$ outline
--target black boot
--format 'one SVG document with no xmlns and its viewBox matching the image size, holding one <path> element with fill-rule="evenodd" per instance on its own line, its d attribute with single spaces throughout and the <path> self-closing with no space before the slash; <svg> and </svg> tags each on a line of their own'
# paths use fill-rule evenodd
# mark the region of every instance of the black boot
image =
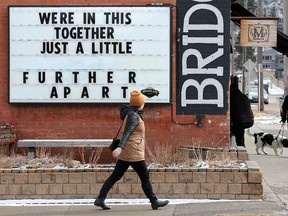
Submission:
<svg viewBox="0 0 288 216">
<path fill-rule="evenodd" d="M 111 207 L 106 205 L 104 201 L 105 200 L 102 200 L 98 198 L 94 201 L 94 205 L 98 207 L 100 207 L 104 210 L 110 210 L 111 208 Z"/>
<path fill-rule="evenodd" d="M 151 206 L 153 210 L 157 210 L 159 207 L 163 207 L 167 205 L 169 202 L 168 200 L 163 201 L 157 200 L 155 202 L 154 200 L 151 204 Z"/>
</svg>

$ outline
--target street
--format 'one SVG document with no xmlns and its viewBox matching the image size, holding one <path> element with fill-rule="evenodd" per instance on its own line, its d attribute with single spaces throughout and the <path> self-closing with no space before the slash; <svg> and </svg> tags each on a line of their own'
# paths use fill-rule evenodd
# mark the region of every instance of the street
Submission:
<svg viewBox="0 0 288 216">
<path fill-rule="evenodd" d="M 280 117 L 280 110 L 279 99 L 280 95 L 273 95 L 269 94 L 269 104 L 264 104 L 264 110 L 263 112 L 270 115 L 275 115 L 279 117 Z M 258 103 L 251 103 L 251 104 L 253 111 L 255 111 L 257 117 L 258 111 Z"/>
<path fill-rule="evenodd" d="M 286 173 L 288 169 L 288 149 L 284 149 L 283 155 L 276 156 L 272 148 L 265 147 L 265 151 L 267 151 L 268 155 L 260 154 L 262 155 L 257 155 L 255 150 L 254 137 L 249 136 L 246 132 L 245 139 L 246 147 L 250 157 L 250 160 L 257 162 L 262 172 L 264 178 L 263 179 L 264 183 L 268 185 L 267 190 L 264 189 L 264 195 L 267 199 L 271 199 L 271 198 L 285 206 L 287 206 L 288 200 L 288 177 L 283 173 Z M 255 118 L 255 124 L 250 130 L 255 133 L 256 132 L 265 132 L 273 134 L 278 134 L 281 127 L 280 116 L 279 95 L 269 95 L 269 104 L 264 104 L 264 112 L 258 112 L 258 104 L 252 104 L 252 108 L 254 112 Z M 288 137 L 288 133 L 287 122 L 283 128 L 284 131 L 280 133 L 287 137 Z M 271 193 L 268 191 L 271 190 Z"/>
</svg>

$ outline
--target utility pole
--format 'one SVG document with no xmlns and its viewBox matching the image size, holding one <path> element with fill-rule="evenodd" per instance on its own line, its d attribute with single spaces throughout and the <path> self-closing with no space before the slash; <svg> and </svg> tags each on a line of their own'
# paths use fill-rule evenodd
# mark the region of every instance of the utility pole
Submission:
<svg viewBox="0 0 288 216">
<path fill-rule="evenodd" d="M 264 96 L 263 89 L 263 47 L 257 47 L 257 54 L 258 72 L 258 111 L 264 111 L 264 105 L 263 94 Z M 258 8 L 257 6 L 258 12 L 258 17 L 263 17 L 263 11 L 262 0 L 258 0 Z"/>
<path fill-rule="evenodd" d="M 246 70 L 244 66 L 243 66 L 245 63 L 247 58 L 246 57 L 246 47 L 242 47 L 242 92 L 245 93 L 246 91 L 246 84 L 247 80 L 248 80 L 250 79 L 246 79 Z M 244 6 L 247 10 L 248 6 L 248 0 L 244 0 Z M 249 86 L 249 83 L 248 84 Z"/>
<path fill-rule="evenodd" d="M 288 95 L 288 57 L 285 55 L 283 55 L 284 69 L 284 96 Z M 288 4 L 287 0 L 283 0 L 283 30 L 286 35 L 288 35 Z"/>
</svg>

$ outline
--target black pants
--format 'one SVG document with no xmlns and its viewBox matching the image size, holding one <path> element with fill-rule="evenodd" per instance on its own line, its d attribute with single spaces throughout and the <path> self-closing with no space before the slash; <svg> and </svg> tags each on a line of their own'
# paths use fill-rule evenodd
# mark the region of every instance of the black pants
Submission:
<svg viewBox="0 0 288 216">
<path fill-rule="evenodd" d="M 133 168 L 138 175 L 141 181 L 142 187 L 143 190 L 147 198 L 152 202 L 156 201 L 157 199 L 156 195 L 154 194 L 150 180 L 149 173 L 146 164 L 145 160 L 136 162 L 128 162 L 120 160 L 117 161 L 117 162 L 114 170 L 110 177 L 105 181 L 100 191 L 98 198 L 102 200 L 105 200 L 109 191 L 118 180 L 120 180 L 129 167 L 130 166 Z"/>
<path fill-rule="evenodd" d="M 244 134 L 245 130 L 244 126 L 240 125 L 232 125 L 230 129 L 231 131 L 234 135 L 236 139 L 236 142 L 237 146 L 244 146 L 245 148 Z"/>
</svg>

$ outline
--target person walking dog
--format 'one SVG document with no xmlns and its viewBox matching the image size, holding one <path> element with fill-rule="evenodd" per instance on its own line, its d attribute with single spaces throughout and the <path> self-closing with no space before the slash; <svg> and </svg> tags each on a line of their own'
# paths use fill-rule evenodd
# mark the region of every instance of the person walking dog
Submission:
<svg viewBox="0 0 288 216">
<path fill-rule="evenodd" d="M 105 200 L 109 191 L 118 180 L 120 180 L 129 167 L 130 166 L 135 170 L 141 181 L 141 185 L 144 192 L 146 196 L 150 201 L 152 209 L 156 210 L 160 207 L 166 206 L 169 202 L 168 200 L 162 201 L 158 199 L 153 191 L 145 159 L 145 127 L 144 122 L 142 117 L 143 109 L 145 104 L 145 100 L 144 95 L 140 92 L 136 90 L 130 92 L 130 105 L 125 105 L 121 108 L 120 113 L 120 118 L 125 121 L 123 122 L 124 130 L 122 136 L 117 148 L 112 152 L 112 156 L 118 159 L 115 168 L 113 172 L 104 183 L 101 189 L 99 194 L 94 202 L 94 206 L 100 207 L 104 210 L 108 210 L 112 207 L 105 205 Z"/>
<path fill-rule="evenodd" d="M 231 79 L 230 92 L 230 121 L 231 119 L 230 129 L 231 133 L 235 136 L 237 146 L 241 146 L 245 147 L 245 143 L 244 134 L 246 128 L 251 128 L 254 124 L 254 116 L 253 111 L 252 111 L 250 102 L 247 96 L 239 90 L 238 85 L 238 78 L 233 76 Z"/>
<path fill-rule="evenodd" d="M 287 120 L 288 103 L 288 95 L 286 95 L 284 99 L 284 101 L 282 105 L 280 113 L 281 113 L 281 122 L 284 124 Z"/>
</svg>

